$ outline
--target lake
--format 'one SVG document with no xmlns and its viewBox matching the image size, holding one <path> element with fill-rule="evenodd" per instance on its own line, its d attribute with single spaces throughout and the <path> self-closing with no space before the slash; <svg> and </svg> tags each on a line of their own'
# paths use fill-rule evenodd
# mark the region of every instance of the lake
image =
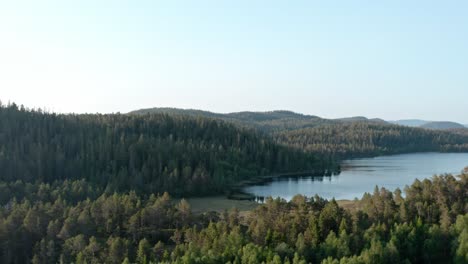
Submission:
<svg viewBox="0 0 468 264">
<path fill-rule="evenodd" d="M 361 198 L 365 192 L 373 192 L 375 186 L 384 187 L 392 191 L 399 187 L 402 191 L 404 187 L 413 183 L 415 179 L 431 178 L 433 175 L 438 174 L 450 173 L 458 175 L 468 164 L 468 153 L 416 153 L 412 154 L 406 154 L 357 159 L 343 161 L 341 165 L 342 171 L 339 175 L 318 177 L 317 176 L 281 178 L 276 178 L 269 182 L 259 185 L 248 186 L 243 189 L 244 192 L 261 197 L 279 197 L 289 200 L 296 194 L 300 194 L 311 197 L 317 194 L 322 197 L 328 199 L 348 199 Z"/>
</svg>

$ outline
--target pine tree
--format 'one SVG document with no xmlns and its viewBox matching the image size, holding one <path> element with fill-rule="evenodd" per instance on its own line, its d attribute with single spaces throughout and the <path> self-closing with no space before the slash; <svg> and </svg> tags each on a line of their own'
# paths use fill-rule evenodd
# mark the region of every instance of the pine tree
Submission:
<svg viewBox="0 0 468 264">
<path fill-rule="evenodd" d="M 149 240 L 143 239 L 139 241 L 138 248 L 136 262 L 140 264 L 147 264 L 149 258 L 151 247 L 148 241 Z"/>
</svg>

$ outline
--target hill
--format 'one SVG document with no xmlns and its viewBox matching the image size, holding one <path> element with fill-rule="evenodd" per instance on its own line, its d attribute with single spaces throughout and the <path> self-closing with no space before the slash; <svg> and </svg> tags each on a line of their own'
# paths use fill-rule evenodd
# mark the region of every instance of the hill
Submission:
<svg viewBox="0 0 468 264">
<path fill-rule="evenodd" d="M 409 119 L 405 120 L 389 121 L 389 123 L 406 126 L 415 127 L 420 127 L 428 129 L 442 130 L 453 129 L 458 129 L 465 128 L 466 126 L 455 122 L 447 121 L 430 121 L 415 119 Z"/>
<path fill-rule="evenodd" d="M 291 131 L 284 131 L 274 135 L 275 139 L 280 143 L 322 155 L 327 154 L 334 158 L 338 157 L 345 158 L 416 152 L 428 152 L 432 151 L 443 152 L 455 152 L 468 151 L 468 135 L 460 131 L 456 132 L 448 131 L 440 131 L 409 127 L 394 125 L 386 125 L 375 123 L 364 123 L 356 122 L 354 123 L 345 123 L 322 126 Z"/>
<path fill-rule="evenodd" d="M 205 111 L 189 109 L 159 108 L 150 108 L 148 109 L 143 109 L 130 112 L 131 115 L 142 115 L 156 113 L 164 113 L 173 114 L 173 113 L 191 116 L 197 116 L 215 118 L 234 123 L 241 126 L 252 128 L 269 133 L 287 130 L 294 130 L 325 125 L 336 124 L 344 122 L 366 122 L 387 123 L 381 119 L 369 119 L 365 117 L 355 117 L 336 119 L 327 119 L 312 115 L 306 115 L 284 110 L 280 110 L 264 112 L 252 112 L 248 111 L 222 114 Z"/>
<path fill-rule="evenodd" d="M 341 118 L 335 119 L 335 120 L 343 122 L 369 122 L 385 124 L 389 122 L 379 118 L 374 118 L 370 119 L 366 117 L 362 116 L 357 116 L 355 117 L 351 117 Z"/>
<path fill-rule="evenodd" d="M 0 106 L 0 181 L 10 182 L 15 181 L 52 183 L 56 181 L 84 179 L 89 182 L 110 191 L 121 191 L 136 190 L 142 193 L 161 193 L 167 191 L 174 195 L 200 195 L 225 192 L 231 184 L 261 175 L 286 172 L 307 171 L 322 173 L 331 163 L 325 162 L 316 156 L 275 143 L 272 139 L 255 131 L 238 127 L 230 123 L 215 119 L 174 114 L 132 115 L 111 114 L 103 115 L 66 115 L 26 110 L 13 105 Z"/>
<path fill-rule="evenodd" d="M 421 125 L 420 127 L 428 129 L 442 130 L 453 129 L 462 129 L 466 127 L 464 125 L 454 122 L 444 121 L 441 121 L 437 122 L 431 122 Z"/>
<path fill-rule="evenodd" d="M 144 115 L 147 114 L 171 114 L 184 115 L 198 117 L 203 117 L 218 118 L 223 117 L 223 114 L 214 113 L 209 111 L 198 110 L 194 109 L 184 109 L 165 107 L 161 107 L 163 108 L 156 108 L 142 109 L 129 112 L 128 114 Z"/>
<path fill-rule="evenodd" d="M 194 116 L 207 116 L 216 118 L 245 127 L 252 128 L 266 133 L 278 143 L 304 151 L 312 152 L 318 155 L 333 158 L 345 158 L 428 151 L 468 151 L 468 133 L 461 129 L 455 129 L 444 131 L 438 131 L 393 124 L 377 118 L 371 119 L 362 116 L 334 119 L 327 119 L 316 116 L 300 114 L 288 111 L 254 112 L 244 112 L 224 114 L 219 114 L 203 111 L 160 108 L 138 110 L 130 114 L 145 114 L 166 112 Z M 419 120 L 399 120 L 405 124 L 418 124 L 427 121 Z"/>
<path fill-rule="evenodd" d="M 127 114 L 134 115 L 141 115 L 158 113 L 177 114 L 190 116 L 215 118 L 230 122 L 246 128 L 253 128 L 260 131 L 266 132 L 270 132 L 286 130 L 291 130 L 333 123 L 338 122 L 333 120 L 325 119 L 316 116 L 299 114 L 294 112 L 281 110 L 265 112 L 252 112 L 248 111 L 222 114 L 205 111 L 189 109 L 159 108 L 150 108 L 133 111 Z"/>
<path fill-rule="evenodd" d="M 129 112 L 128 114 L 136 114 L 141 115 L 158 113 L 177 114 L 196 116 L 208 117 L 215 118 L 229 118 L 241 121 L 248 122 L 257 122 L 274 120 L 283 119 L 301 119 L 306 120 L 313 119 L 319 117 L 313 116 L 305 115 L 297 113 L 291 111 L 281 110 L 262 112 L 245 111 L 222 114 L 223 113 L 216 113 L 208 111 L 192 109 L 166 108 L 150 108 L 146 109 L 142 109 Z"/>
<path fill-rule="evenodd" d="M 407 119 L 403 120 L 389 121 L 390 123 L 398 125 L 414 127 L 419 127 L 425 124 L 431 122 L 429 121 L 417 119 Z"/>
</svg>

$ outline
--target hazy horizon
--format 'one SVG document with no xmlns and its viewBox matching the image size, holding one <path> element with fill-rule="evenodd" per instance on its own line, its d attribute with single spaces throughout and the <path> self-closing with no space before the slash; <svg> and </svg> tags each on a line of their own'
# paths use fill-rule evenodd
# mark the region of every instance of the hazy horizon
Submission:
<svg viewBox="0 0 468 264">
<path fill-rule="evenodd" d="M 316 2 L 246 1 L 226 2 L 222 1 L 168 2 L 138 1 L 84 1 L 75 2 L 55 1 L 6 1 L 0 5 L 0 100 L 61 113 L 96 113 L 127 112 L 143 108 L 168 107 L 205 110 L 222 113 L 245 111 L 262 111 L 285 110 L 328 118 L 359 116 L 389 120 L 414 119 L 468 123 L 468 76 L 465 72 L 468 67 L 468 18 L 466 14 L 468 3 L 460 1 L 437 2 L 417 1 L 370 2 L 363 5 L 330 1 Z"/>
</svg>

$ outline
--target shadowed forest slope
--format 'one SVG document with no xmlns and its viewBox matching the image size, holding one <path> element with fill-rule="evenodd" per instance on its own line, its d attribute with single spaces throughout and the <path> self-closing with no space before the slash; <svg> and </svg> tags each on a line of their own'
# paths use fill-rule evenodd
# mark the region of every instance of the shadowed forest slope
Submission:
<svg viewBox="0 0 468 264">
<path fill-rule="evenodd" d="M 277 144 L 271 139 L 252 130 L 237 127 L 227 122 L 206 118 L 164 114 L 147 115 L 143 116 L 114 114 L 104 115 L 64 115 L 27 110 L 14 105 L 0 107 L 0 180 L 9 182 L 19 180 L 30 182 L 48 182 L 84 179 L 110 191 L 121 191 L 136 190 L 143 193 L 154 193 L 168 191 L 174 195 L 191 194 L 202 195 L 227 191 L 229 185 L 252 177 L 274 173 L 301 171 L 308 171 L 322 173 L 335 165 L 327 161 L 322 160 L 317 156 Z"/>
</svg>

